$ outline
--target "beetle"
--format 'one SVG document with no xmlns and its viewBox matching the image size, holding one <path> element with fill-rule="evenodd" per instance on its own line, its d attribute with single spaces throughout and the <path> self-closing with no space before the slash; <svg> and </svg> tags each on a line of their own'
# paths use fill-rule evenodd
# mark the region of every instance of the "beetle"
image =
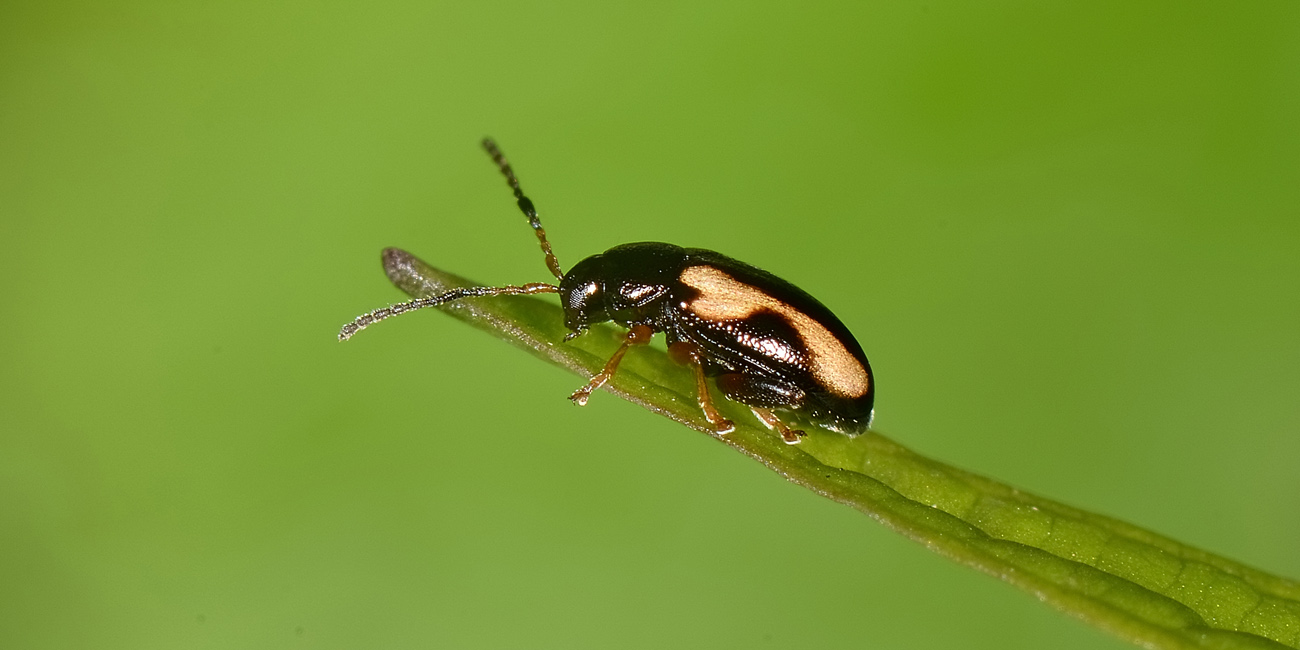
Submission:
<svg viewBox="0 0 1300 650">
<path fill-rule="evenodd" d="M 787 444 L 797 444 L 805 433 L 789 425 L 776 411 L 796 411 L 814 423 L 851 436 L 867 431 L 874 416 L 875 380 L 864 351 L 847 327 L 823 304 L 802 289 L 766 271 L 713 251 L 656 242 L 624 244 L 581 260 L 566 273 L 562 271 L 531 200 L 525 196 L 511 165 L 490 137 L 481 143 L 501 171 L 540 243 L 548 269 L 557 282 L 455 289 L 369 312 L 341 328 L 339 341 L 346 340 L 372 323 L 406 312 L 471 297 L 552 293 L 560 295 L 569 342 L 594 325 L 612 321 L 628 329 L 623 341 L 600 371 L 569 397 L 576 404 L 585 406 L 591 394 L 611 379 L 629 348 L 649 344 L 656 332 L 665 334 L 669 357 L 694 370 L 698 401 L 706 419 L 719 435 L 734 431 L 734 423 L 724 417 L 713 403 L 707 379 L 712 378 L 723 396 L 747 406 L 770 429 L 778 431 Z"/>
</svg>

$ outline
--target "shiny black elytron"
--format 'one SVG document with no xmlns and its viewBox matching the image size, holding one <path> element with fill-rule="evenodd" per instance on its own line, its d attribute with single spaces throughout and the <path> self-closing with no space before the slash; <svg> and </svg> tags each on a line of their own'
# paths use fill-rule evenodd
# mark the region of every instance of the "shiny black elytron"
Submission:
<svg viewBox="0 0 1300 650">
<path fill-rule="evenodd" d="M 569 397 L 580 406 L 612 377 L 630 346 L 648 344 L 655 333 L 664 332 L 671 358 L 694 369 L 699 401 L 705 417 L 719 434 L 729 433 L 735 426 L 714 407 L 706 378 L 712 376 L 723 395 L 749 407 L 762 422 L 781 433 L 784 441 L 795 445 L 803 434 L 782 421 L 774 411 L 795 409 L 817 424 L 851 435 L 866 431 L 872 419 L 875 386 L 868 360 L 853 335 L 833 313 L 808 293 L 765 271 L 712 251 L 651 242 L 620 245 L 585 259 L 562 274 L 532 202 L 524 195 L 509 163 L 490 138 L 482 143 L 499 167 L 538 238 L 557 285 L 544 283 L 459 289 L 369 312 L 343 327 L 338 339 L 345 340 L 372 323 L 401 313 L 468 297 L 559 293 L 571 341 L 593 325 L 611 320 L 629 329 L 624 341 L 600 372 Z"/>
</svg>

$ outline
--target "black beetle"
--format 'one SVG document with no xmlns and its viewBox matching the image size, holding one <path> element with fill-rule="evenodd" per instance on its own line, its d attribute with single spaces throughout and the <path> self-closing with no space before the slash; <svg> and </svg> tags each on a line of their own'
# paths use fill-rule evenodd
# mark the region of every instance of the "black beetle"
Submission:
<svg viewBox="0 0 1300 650">
<path fill-rule="evenodd" d="M 542 246 L 548 268 L 558 281 L 555 285 L 544 283 L 458 289 L 380 309 L 361 316 L 343 327 L 338 338 L 344 341 L 366 326 L 394 315 L 467 297 L 559 293 L 571 341 L 594 324 L 613 321 L 629 329 L 624 341 L 599 373 L 569 398 L 583 406 L 591 394 L 611 378 L 629 346 L 648 344 L 655 333 L 664 332 L 671 358 L 694 368 L 699 402 L 706 418 L 719 434 L 729 433 L 735 426 L 713 407 L 706 378 L 713 377 L 724 396 L 748 406 L 762 422 L 780 432 L 785 442 L 795 445 L 803 434 L 780 420 L 772 409 L 798 410 L 813 422 L 849 435 L 865 432 L 872 421 L 875 383 L 867 358 L 853 335 L 829 309 L 803 290 L 763 270 L 712 251 L 653 242 L 620 245 L 581 261 L 563 274 L 531 201 L 524 195 L 509 163 L 491 138 L 481 143 L 501 170 Z"/>
</svg>

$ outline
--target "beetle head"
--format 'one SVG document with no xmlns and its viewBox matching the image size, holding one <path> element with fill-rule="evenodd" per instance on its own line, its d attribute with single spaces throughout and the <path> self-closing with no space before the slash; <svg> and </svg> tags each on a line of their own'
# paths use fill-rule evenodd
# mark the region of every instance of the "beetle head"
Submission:
<svg viewBox="0 0 1300 650">
<path fill-rule="evenodd" d="M 559 284 L 559 292 L 565 316 L 565 326 L 576 334 L 584 331 L 592 325 L 611 320 L 608 307 L 604 279 L 605 260 L 600 253 L 584 259 L 577 263 L 564 275 Z"/>
</svg>

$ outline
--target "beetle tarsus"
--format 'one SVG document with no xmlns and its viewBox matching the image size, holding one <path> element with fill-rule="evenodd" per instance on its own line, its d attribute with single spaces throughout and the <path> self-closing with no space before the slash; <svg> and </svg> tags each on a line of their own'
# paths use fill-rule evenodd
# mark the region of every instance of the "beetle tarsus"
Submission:
<svg viewBox="0 0 1300 650">
<path fill-rule="evenodd" d="M 777 430 L 781 435 L 784 442 L 790 445 L 799 444 L 802 438 L 806 436 L 805 432 L 801 430 L 792 428 L 782 422 L 771 410 L 764 408 L 751 407 L 751 409 L 758 418 L 767 426 L 771 429 Z"/>
</svg>

